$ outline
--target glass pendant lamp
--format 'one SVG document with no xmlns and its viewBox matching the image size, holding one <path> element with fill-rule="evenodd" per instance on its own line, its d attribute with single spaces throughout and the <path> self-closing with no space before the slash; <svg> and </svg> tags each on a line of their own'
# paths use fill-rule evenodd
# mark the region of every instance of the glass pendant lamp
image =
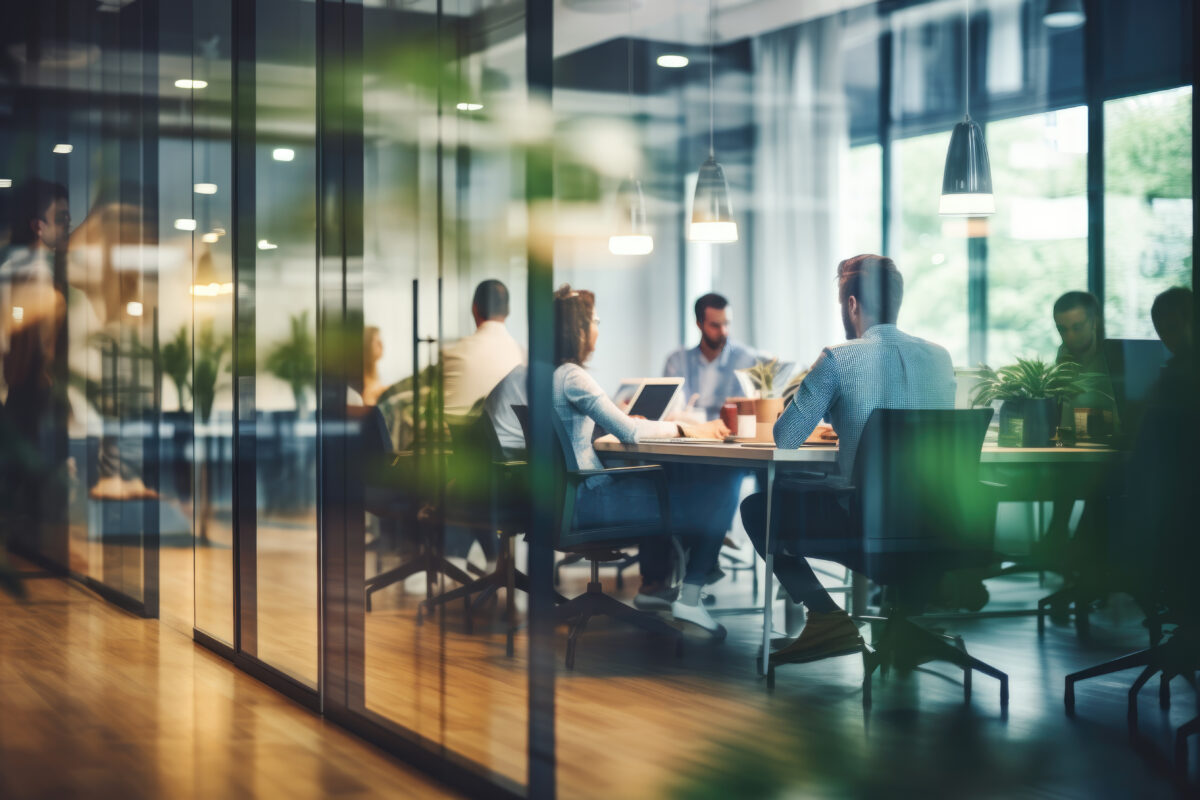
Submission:
<svg viewBox="0 0 1200 800">
<path fill-rule="evenodd" d="M 648 228 L 645 202 L 640 182 L 631 174 L 620 186 L 617 193 L 618 227 L 616 231 L 609 239 L 609 252 L 615 255 L 630 256 L 647 255 L 653 251 L 654 243 Z M 628 61 L 627 65 L 629 110 L 632 118 L 633 102 L 633 0 L 629 2 L 629 33 L 627 53 Z"/>
<path fill-rule="evenodd" d="M 709 156 L 700 167 L 693 202 L 692 218 L 687 238 L 695 242 L 724 243 L 736 242 L 738 238 L 738 229 L 733 217 L 728 185 L 722 168 L 715 158 L 714 87 L 713 73 L 714 65 L 714 55 L 713 4 L 710 0 L 708 14 L 710 51 L 709 56 L 710 142 Z"/>
<path fill-rule="evenodd" d="M 1086 21 L 1086 17 L 1082 0 L 1048 0 L 1043 17 L 1043 22 L 1047 27 L 1056 28 L 1070 28 L 1080 26 Z"/>
<path fill-rule="evenodd" d="M 967 0 L 965 17 L 964 68 L 964 120 L 956 124 L 952 134 L 944 168 L 942 192 L 939 207 L 939 214 L 946 215 L 979 217 L 993 214 L 995 210 L 989 159 L 982 128 L 969 116 L 970 37 L 970 0 Z"/>
</svg>

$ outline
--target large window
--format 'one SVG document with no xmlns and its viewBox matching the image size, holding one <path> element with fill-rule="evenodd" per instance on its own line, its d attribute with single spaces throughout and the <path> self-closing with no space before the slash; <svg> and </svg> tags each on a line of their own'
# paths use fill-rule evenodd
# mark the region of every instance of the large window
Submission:
<svg viewBox="0 0 1200 800">
<path fill-rule="evenodd" d="M 1105 312 L 1108 337 L 1156 338 L 1149 312 L 1154 296 L 1173 285 L 1191 286 L 1192 269 L 1192 210 L 1191 117 L 1192 87 L 1186 87 L 1110 101 L 1105 104 L 1104 186 L 1105 198 Z"/>
<path fill-rule="evenodd" d="M 990 219 L 987 255 L 987 336 L 986 359 L 993 367 L 1012 363 L 1017 356 L 1053 357 L 1059 344 L 1051 313 L 1054 300 L 1065 291 L 1087 289 L 1087 246 L 1088 220 L 1086 190 L 1087 107 L 1079 106 L 1057 111 L 1014 118 L 989 124 L 986 131 L 997 203 L 997 214 Z"/>
<path fill-rule="evenodd" d="M 894 146 L 893 240 L 891 249 L 905 278 L 905 289 L 900 324 L 906 331 L 944 346 L 950 353 L 956 365 L 967 365 L 968 332 L 967 283 L 968 279 L 967 224 L 965 220 L 938 216 L 940 179 L 950 138 L 948 132 L 899 140 Z"/>
</svg>

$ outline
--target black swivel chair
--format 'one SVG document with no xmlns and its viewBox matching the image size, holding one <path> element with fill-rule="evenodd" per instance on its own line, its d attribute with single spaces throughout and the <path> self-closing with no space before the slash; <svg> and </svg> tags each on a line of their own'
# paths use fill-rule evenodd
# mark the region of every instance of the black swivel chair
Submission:
<svg viewBox="0 0 1200 800">
<path fill-rule="evenodd" d="M 838 562 L 865 574 L 884 588 L 883 617 L 860 617 L 879 629 L 871 647 L 864 647 L 863 704 L 871 706 L 871 678 L 877 667 L 886 671 L 893 666 L 910 669 L 933 660 L 948 661 L 964 669 L 964 699 L 970 699 L 972 669 L 999 679 L 1001 706 L 1008 704 L 1008 680 L 1006 674 L 968 654 L 960 638 L 938 635 L 912 621 L 929 601 L 936 599 L 942 576 L 949 571 L 986 567 L 997 560 L 993 547 L 996 505 L 992 487 L 979 481 L 980 450 L 993 410 L 877 410 L 869 417 L 858 446 L 852 488 L 843 490 L 849 504 L 851 525 L 862 533 L 860 539 L 851 543 L 804 540 L 803 555 Z M 774 666 L 768 670 L 768 686 L 774 686 Z"/>
<path fill-rule="evenodd" d="M 1127 719 L 1131 734 L 1136 733 L 1139 691 L 1156 674 L 1160 674 L 1159 698 L 1162 709 L 1170 708 L 1170 679 L 1181 676 L 1196 691 L 1196 674 L 1200 669 L 1200 596 L 1195 587 L 1195 572 L 1200 560 L 1200 540 L 1195 529 L 1197 504 L 1194 489 L 1194 457 L 1200 442 L 1193 411 L 1185 408 L 1147 408 L 1133 448 L 1118 485 L 1114 483 L 1107 497 L 1109 588 L 1130 593 L 1146 613 L 1150 635 L 1149 648 L 1065 676 L 1064 701 L 1068 715 L 1075 714 L 1075 684 L 1079 681 L 1136 667 L 1143 667 L 1128 693 Z M 1187 737 L 1200 732 L 1200 716 L 1177 729 L 1175 762 L 1182 775 L 1187 775 Z M 1164 639 L 1163 626 L 1173 627 L 1173 631 Z"/>
<path fill-rule="evenodd" d="M 419 572 L 425 572 L 427 576 L 426 600 L 431 597 L 437 574 L 443 574 L 461 584 L 468 584 L 472 579 L 470 575 L 445 558 L 437 545 L 433 521 L 426 512 L 434 498 L 433 488 L 423 476 L 428 472 L 419 466 L 420 457 L 412 455 L 398 455 L 391 450 L 391 442 L 383 415 L 377 407 L 369 407 L 361 412 L 363 460 L 367 466 L 364 491 L 364 509 L 387 522 L 416 525 L 418 553 L 407 562 L 367 579 L 365 583 L 365 605 L 368 612 L 372 610 L 372 595 L 383 588 L 398 583 Z"/>
<path fill-rule="evenodd" d="M 676 655 L 681 657 L 683 641 L 680 631 L 656 615 L 638 610 L 603 592 L 599 577 L 600 564 L 618 559 L 623 548 L 636 546 L 644 539 L 655 536 L 669 536 L 669 503 L 665 475 L 660 465 L 618 467 L 595 470 L 573 470 L 568 468 L 564 448 L 568 446 L 561 423 L 555 415 L 553 422 L 558 447 L 552 448 L 555 460 L 555 507 L 554 548 L 561 552 L 579 554 L 590 563 L 591 573 L 586 592 L 559 605 L 556 614 L 557 623 L 570 625 L 565 662 L 568 669 L 574 669 L 577 642 L 592 617 L 607 616 L 651 632 L 674 638 Z M 604 475 L 615 481 L 652 480 L 660 500 L 657 518 L 633 521 L 606 527 L 578 527 L 575 522 L 575 504 L 579 488 L 590 478 Z M 514 409 L 528 435 L 528 407 L 513 405 Z"/>
<path fill-rule="evenodd" d="M 516 567 L 513 539 L 527 530 L 529 514 L 527 498 L 527 461 L 505 458 L 490 418 L 484 413 L 450 429 L 454 452 L 450 460 L 450 478 L 445 523 L 473 530 L 483 537 L 499 537 L 500 543 L 494 571 L 424 602 L 425 610 L 463 598 L 467 599 L 466 626 L 470 633 L 474 609 L 481 607 L 501 589 L 506 591 L 506 619 L 511 631 L 515 623 L 515 590 L 529 591 L 529 577 Z M 513 639 L 510 633 L 507 645 L 508 655 L 513 655 Z M 556 594 L 556 602 L 566 602 L 566 598 Z M 473 603 L 468 599 L 478 594 Z"/>
</svg>

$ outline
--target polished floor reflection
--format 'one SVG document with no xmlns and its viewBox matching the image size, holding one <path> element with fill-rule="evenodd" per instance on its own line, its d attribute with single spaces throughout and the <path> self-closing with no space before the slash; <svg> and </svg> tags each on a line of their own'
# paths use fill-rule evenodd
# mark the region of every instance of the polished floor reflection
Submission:
<svg viewBox="0 0 1200 800">
<path fill-rule="evenodd" d="M 453 796 L 429 779 L 298 706 L 159 622 L 135 618 L 72 583 L 46 578 L 28 581 L 29 601 L 22 605 L 0 593 L 0 798 L 75 797 L 118 798 L 367 797 L 436 798 Z"/>
</svg>

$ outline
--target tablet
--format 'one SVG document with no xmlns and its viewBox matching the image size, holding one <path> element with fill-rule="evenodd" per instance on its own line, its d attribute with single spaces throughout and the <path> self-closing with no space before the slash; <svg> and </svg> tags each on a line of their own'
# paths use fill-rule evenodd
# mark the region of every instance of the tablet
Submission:
<svg viewBox="0 0 1200 800">
<path fill-rule="evenodd" d="M 661 420 L 681 386 L 683 382 L 683 378 L 660 378 L 656 379 L 644 379 L 640 391 L 636 394 L 628 411 L 631 416 L 641 416 L 649 420 Z"/>
</svg>

